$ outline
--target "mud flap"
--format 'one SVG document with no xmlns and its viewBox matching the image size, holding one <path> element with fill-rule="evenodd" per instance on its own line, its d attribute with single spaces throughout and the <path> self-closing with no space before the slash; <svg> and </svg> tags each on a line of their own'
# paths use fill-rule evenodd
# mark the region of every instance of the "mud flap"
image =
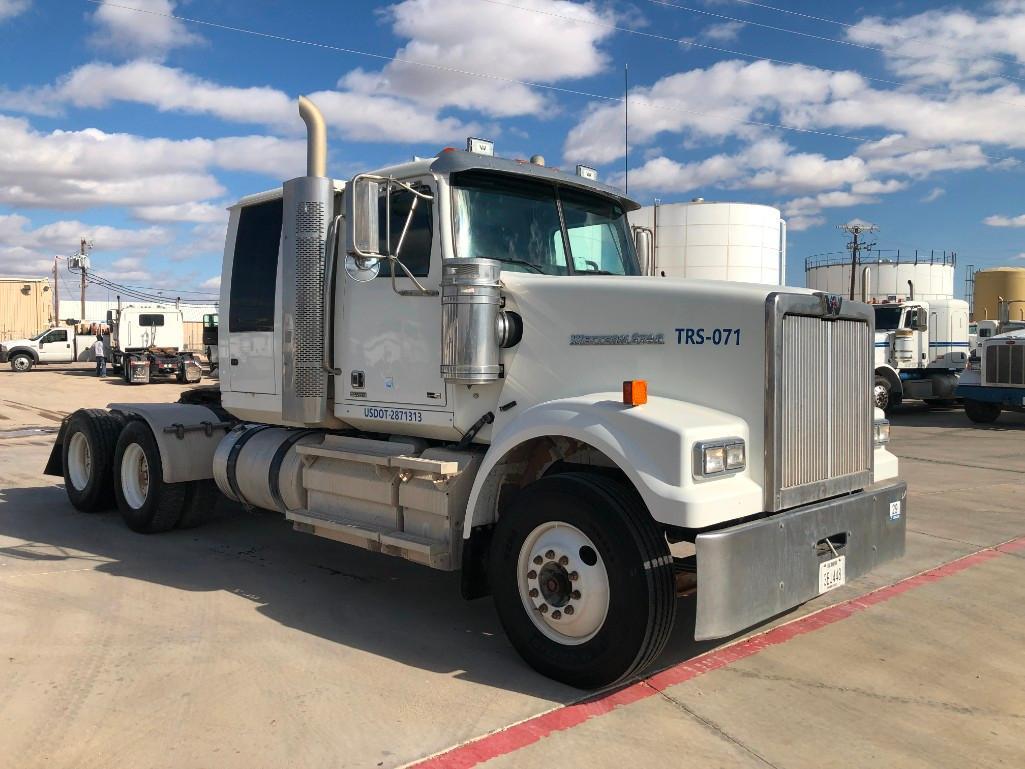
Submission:
<svg viewBox="0 0 1025 769">
<path fill-rule="evenodd" d="M 63 478 L 63 442 L 71 416 L 69 415 L 62 420 L 57 436 L 46 465 L 42 474 Z"/>
</svg>

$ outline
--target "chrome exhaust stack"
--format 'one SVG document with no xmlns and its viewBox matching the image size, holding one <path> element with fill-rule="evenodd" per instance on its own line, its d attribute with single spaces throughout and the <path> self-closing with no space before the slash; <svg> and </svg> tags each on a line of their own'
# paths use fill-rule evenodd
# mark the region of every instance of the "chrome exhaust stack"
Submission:
<svg viewBox="0 0 1025 769">
<path fill-rule="evenodd" d="M 312 101 L 300 95 L 298 102 L 299 114 L 307 126 L 307 175 L 283 183 L 283 221 L 281 246 L 282 280 L 282 418 L 287 422 L 306 425 L 316 425 L 328 422 L 328 375 L 323 367 L 325 314 L 324 283 L 328 240 L 334 217 L 333 183 L 326 175 L 326 126 L 322 114 Z"/>
</svg>

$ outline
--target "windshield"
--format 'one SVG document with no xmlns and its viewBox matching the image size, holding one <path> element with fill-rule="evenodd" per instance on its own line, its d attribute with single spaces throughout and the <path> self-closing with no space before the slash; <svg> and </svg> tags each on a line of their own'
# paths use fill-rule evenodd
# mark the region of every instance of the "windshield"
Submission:
<svg viewBox="0 0 1025 769">
<path fill-rule="evenodd" d="M 885 331 L 894 330 L 900 327 L 900 323 L 902 311 L 902 307 L 884 307 L 878 306 L 874 308 L 875 310 L 875 322 L 876 330 L 881 331 Z"/>
<path fill-rule="evenodd" d="M 52 329 L 47 328 L 28 338 L 31 341 L 37 341 Z"/>
<path fill-rule="evenodd" d="M 463 258 L 483 257 L 507 262 L 506 270 L 554 275 L 581 274 L 639 275 L 625 210 L 619 203 L 599 195 L 553 185 L 546 182 L 493 173 L 464 172 L 453 176 L 453 221 L 456 256 Z"/>
</svg>

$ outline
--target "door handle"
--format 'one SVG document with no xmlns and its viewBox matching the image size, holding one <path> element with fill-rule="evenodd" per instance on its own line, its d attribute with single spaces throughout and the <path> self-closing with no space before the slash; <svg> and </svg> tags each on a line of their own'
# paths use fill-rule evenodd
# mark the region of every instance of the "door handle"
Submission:
<svg viewBox="0 0 1025 769">
<path fill-rule="evenodd" d="M 230 361 L 230 365 L 235 366 L 239 365 L 239 360 L 236 358 L 231 358 Z"/>
</svg>

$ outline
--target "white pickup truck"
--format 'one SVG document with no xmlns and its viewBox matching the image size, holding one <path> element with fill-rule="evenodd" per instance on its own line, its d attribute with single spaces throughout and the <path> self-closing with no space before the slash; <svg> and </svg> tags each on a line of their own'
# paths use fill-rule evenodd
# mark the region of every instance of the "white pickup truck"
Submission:
<svg viewBox="0 0 1025 769">
<path fill-rule="evenodd" d="M 78 335 L 74 327 L 59 327 L 46 329 L 29 338 L 9 340 L 0 343 L 0 363 L 7 362 L 15 372 L 28 372 L 37 364 L 62 363 L 93 360 L 92 345 L 96 340 L 96 336 L 92 334 Z"/>
</svg>

